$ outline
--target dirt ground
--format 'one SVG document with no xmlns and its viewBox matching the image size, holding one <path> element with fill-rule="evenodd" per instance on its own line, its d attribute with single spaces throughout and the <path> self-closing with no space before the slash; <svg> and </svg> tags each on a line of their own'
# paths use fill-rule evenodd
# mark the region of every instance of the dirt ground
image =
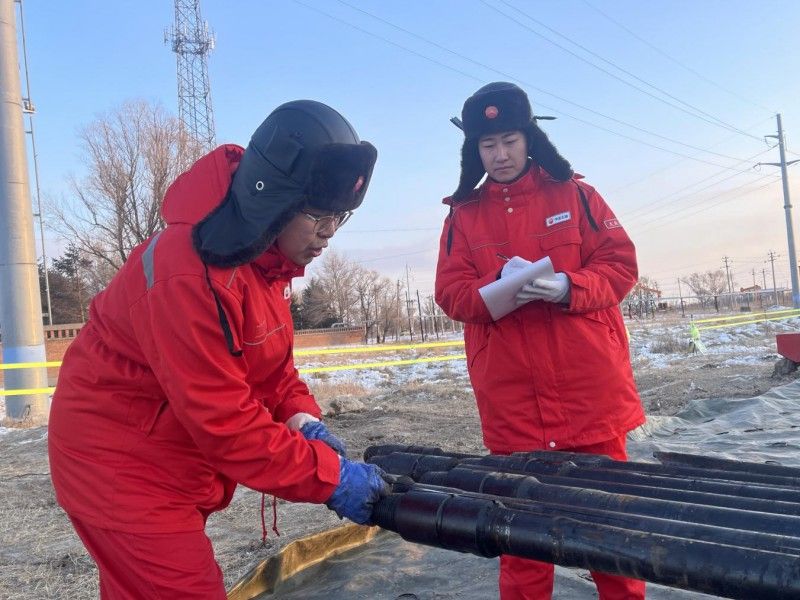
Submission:
<svg viewBox="0 0 800 600">
<path fill-rule="evenodd" d="M 96 571 L 55 500 L 50 483 L 46 447 L 46 428 L 14 430 L 0 437 L 0 598 L 90 599 L 98 597 Z M 433 445 L 455 451 L 479 453 L 483 451 L 474 400 L 464 370 L 452 362 L 438 364 L 436 377 L 416 382 L 380 385 L 378 389 L 362 387 L 357 383 L 317 383 L 314 392 L 329 415 L 325 418 L 330 428 L 347 442 L 350 458 L 359 458 L 369 444 L 406 443 Z M 728 352 L 718 348 L 711 354 L 690 356 L 686 352 L 682 335 L 660 330 L 661 324 L 629 323 L 635 374 L 647 414 L 674 415 L 692 399 L 710 397 L 750 397 L 792 380 L 794 374 L 773 378 L 772 373 L 778 357 L 774 350 L 774 331 L 768 328 L 749 342 L 753 349 L 749 361 L 737 361 L 744 354 L 740 345 Z M 252 567 L 294 539 L 338 524 L 340 520 L 323 506 L 277 502 L 279 537 L 270 531 L 266 544 L 261 541 L 260 493 L 240 488 L 228 509 L 211 517 L 208 528 L 228 589 Z M 663 350 L 663 360 L 659 360 L 658 348 Z M 266 515 L 271 526 L 271 509 Z"/>
</svg>

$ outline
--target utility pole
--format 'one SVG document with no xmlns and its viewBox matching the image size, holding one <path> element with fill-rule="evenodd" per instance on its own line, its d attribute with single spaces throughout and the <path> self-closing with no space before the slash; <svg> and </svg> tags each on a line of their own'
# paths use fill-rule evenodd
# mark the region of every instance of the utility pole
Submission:
<svg viewBox="0 0 800 600">
<path fill-rule="evenodd" d="M 395 341 L 399 341 L 402 319 L 401 307 L 400 298 L 400 281 L 398 278 L 397 283 L 396 299 L 397 301 L 397 320 L 395 336 Z"/>
<path fill-rule="evenodd" d="M 33 165 L 34 169 L 34 178 L 37 212 L 33 214 L 38 220 L 42 253 L 42 260 L 47 306 L 48 325 L 53 326 L 52 305 L 47 260 L 41 203 L 38 166 L 38 154 L 36 148 L 33 120 L 35 108 L 31 98 L 27 53 L 22 0 L 15 0 L 19 3 L 20 30 L 22 46 L 22 52 L 25 80 L 26 95 L 23 99 L 23 111 L 28 117 L 28 129 L 26 133 L 30 135 Z"/>
<path fill-rule="evenodd" d="M 773 285 L 773 289 L 775 305 L 778 305 L 778 301 L 776 281 L 774 262 L 778 255 L 773 252 L 774 251 L 769 251 L 769 260 L 771 264 Z"/>
<path fill-rule="evenodd" d="M 733 309 L 733 296 L 731 278 L 730 279 L 729 262 L 730 258 L 724 255 L 723 260 L 725 265 L 727 286 L 728 287 L 730 308 Z"/>
<path fill-rule="evenodd" d="M 2 333 L 2 360 L 4 364 L 42 362 L 46 360 L 40 291 L 36 260 L 35 240 L 25 144 L 22 97 L 13 0 L 0 0 L 0 329 Z M 5 372 L 4 384 L 7 392 L 20 392 L 5 398 L 6 412 L 9 419 L 37 424 L 46 423 L 48 414 L 47 372 L 44 367 L 11 369 Z"/>
<path fill-rule="evenodd" d="M 439 334 L 437 324 L 436 306 L 432 294 L 429 297 L 430 302 L 432 319 L 433 325 L 433 329 L 436 336 L 437 340 L 439 340 Z"/>
<path fill-rule="evenodd" d="M 681 282 L 680 278 L 677 278 L 678 286 L 679 290 L 680 304 L 681 309 L 682 317 L 685 317 L 685 313 L 684 302 L 682 294 Z"/>
<path fill-rule="evenodd" d="M 770 138 L 777 138 L 779 147 L 780 159 L 780 163 L 757 163 L 761 165 L 779 166 L 781 170 L 788 247 L 790 268 L 792 287 L 792 296 L 793 308 L 800 308 L 800 284 L 798 281 L 798 274 L 792 216 L 792 208 L 790 197 L 787 170 L 787 166 L 800 161 L 799 159 L 786 162 L 784 138 L 782 126 L 781 113 L 776 114 L 778 131 L 776 135 L 770 135 L 764 136 Z"/>
<path fill-rule="evenodd" d="M 414 342 L 413 341 L 413 324 L 411 314 L 413 303 L 410 297 L 410 279 L 408 265 L 406 264 L 407 287 L 406 288 L 406 302 L 408 321 L 409 327 L 410 341 Z"/>
<path fill-rule="evenodd" d="M 762 268 L 762 277 L 763 285 L 761 297 L 762 299 L 762 306 L 763 304 L 763 298 L 764 294 L 766 291 L 766 269 Z"/>
<path fill-rule="evenodd" d="M 420 297 L 418 288 L 416 291 L 418 309 L 419 311 L 420 329 L 423 343 L 425 340 L 425 330 L 423 318 L 423 314 Z"/>
</svg>

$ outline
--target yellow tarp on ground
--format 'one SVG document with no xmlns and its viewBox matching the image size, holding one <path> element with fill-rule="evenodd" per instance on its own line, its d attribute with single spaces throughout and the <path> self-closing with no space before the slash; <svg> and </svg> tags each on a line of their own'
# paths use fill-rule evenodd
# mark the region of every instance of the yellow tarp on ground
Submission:
<svg viewBox="0 0 800 600">
<path fill-rule="evenodd" d="M 276 555 L 262 562 L 245 575 L 227 594 L 228 600 L 250 600 L 266 593 L 272 593 L 279 585 L 299 572 L 334 556 L 346 552 L 370 541 L 380 529 L 376 527 L 366 527 L 353 524 L 349 524 L 294 541 L 286 546 Z"/>
</svg>

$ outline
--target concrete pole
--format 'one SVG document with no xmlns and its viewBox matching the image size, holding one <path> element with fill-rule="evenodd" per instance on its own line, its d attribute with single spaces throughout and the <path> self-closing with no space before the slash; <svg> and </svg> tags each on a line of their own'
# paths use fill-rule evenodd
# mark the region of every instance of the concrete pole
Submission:
<svg viewBox="0 0 800 600">
<path fill-rule="evenodd" d="M 24 134 L 22 102 L 14 9 L 14 0 L 0 0 L 0 327 L 3 349 L 2 363 L 6 364 L 45 361 L 45 353 L 40 292 L 36 260 L 35 243 Z M 48 415 L 47 373 L 44 367 L 4 370 L 5 390 L 38 390 L 34 393 L 5 397 L 6 414 L 9 419 L 37 424 L 45 423 Z"/>
<path fill-rule="evenodd" d="M 800 286 L 798 280 L 798 274 L 792 216 L 792 208 L 790 197 L 784 141 L 782 126 L 781 115 L 777 114 L 778 137 L 783 190 L 785 215 L 787 234 L 790 268 L 792 287 L 792 292 L 793 308 L 800 308 Z"/>
<path fill-rule="evenodd" d="M 776 138 L 778 141 L 780 156 L 780 163 L 757 163 L 760 165 L 780 166 L 781 170 L 783 189 L 785 216 L 792 288 L 792 300 L 794 308 L 800 308 L 800 284 L 798 280 L 798 274 L 792 216 L 792 207 L 790 199 L 787 166 L 800 161 L 800 159 L 790 161 L 786 161 L 784 140 L 781 115 L 776 114 L 778 131 L 777 135 L 767 135 L 766 138 Z"/>
</svg>

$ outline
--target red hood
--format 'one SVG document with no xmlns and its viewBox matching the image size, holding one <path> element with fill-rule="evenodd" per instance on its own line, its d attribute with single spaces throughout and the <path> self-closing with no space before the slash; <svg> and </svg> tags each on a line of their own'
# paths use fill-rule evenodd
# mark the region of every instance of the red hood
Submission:
<svg viewBox="0 0 800 600">
<path fill-rule="evenodd" d="M 168 225 L 178 223 L 195 224 L 200 221 L 222 202 L 226 195 L 232 179 L 244 152 L 243 148 L 234 144 L 227 144 L 218 147 L 196 161 L 192 167 L 177 178 L 168 189 L 162 205 L 162 216 Z"/>
</svg>

